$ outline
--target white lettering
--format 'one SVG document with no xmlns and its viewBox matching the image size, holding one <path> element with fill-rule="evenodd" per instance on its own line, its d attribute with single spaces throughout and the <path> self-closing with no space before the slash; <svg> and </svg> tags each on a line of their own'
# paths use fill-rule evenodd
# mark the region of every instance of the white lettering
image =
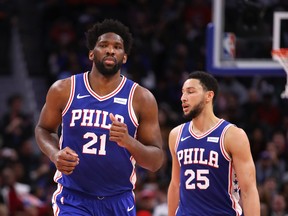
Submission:
<svg viewBox="0 0 288 216">
<path fill-rule="evenodd" d="M 70 127 L 75 127 L 77 124 L 84 127 L 93 127 L 106 129 L 110 129 L 111 125 L 111 121 L 109 117 L 109 112 L 103 110 L 85 109 L 75 109 L 71 111 L 71 118 Z M 121 122 L 124 123 L 124 118 L 123 116 L 118 114 L 114 114 L 116 119 Z"/>
<path fill-rule="evenodd" d="M 92 123 L 94 112 L 94 110 L 90 109 L 91 110 L 85 109 L 83 111 L 83 115 L 82 119 L 81 126 L 90 126 L 94 125 Z M 88 124 L 87 122 L 88 120 Z"/>
<path fill-rule="evenodd" d="M 208 165 L 212 166 L 216 168 L 219 168 L 218 159 L 218 153 L 214 151 L 210 151 L 209 160 L 209 161 Z"/>
<path fill-rule="evenodd" d="M 99 118 L 100 120 L 100 114 L 103 112 L 100 110 L 96 110 L 96 116 L 95 120 L 94 127 L 100 127 Z"/>
<path fill-rule="evenodd" d="M 179 151 L 178 150 L 177 155 L 178 160 L 180 167 L 181 165 L 181 161 L 183 158 L 183 150 Z"/>
<path fill-rule="evenodd" d="M 202 164 L 207 165 L 207 159 L 203 160 L 204 153 L 205 149 L 201 148 L 200 151 L 200 155 L 199 164 Z"/>
<path fill-rule="evenodd" d="M 82 114 L 82 110 L 80 109 L 76 109 L 78 110 L 72 110 L 72 116 L 70 124 L 70 127 L 74 127 L 75 125 L 75 120 L 79 120 L 81 118 Z"/>
<path fill-rule="evenodd" d="M 217 168 L 219 168 L 219 162 L 218 164 L 219 157 L 218 152 L 214 151 L 210 151 L 209 154 L 208 158 L 203 158 L 205 157 L 204 152 L 205 154 L 205 149 L 203 148 L 190 148 L 182 150 L 181 150 L 177 152 L 177 155 L 178 161 L 181 167 L 181 164 L 185 165 L 192 164 L 199 164 L 208 165 Z"/>
<path fill-rule="evenodd" d="M 184 162 L 182 163 L 187 164 L 191 164 L 192 162 L 192 158 L 193 148 L 188 148 L 190 149 L 184 149 Z"/>
<path fill-rule="evenodd" d="M 101 127 L 101 128 L 110 129 L 111 125 L 112 124 L 108 124 L 107 126 L 107 117 L 109 113 L 106 111 L 104 111 L 102 112 L 103 116 Z"/>
<path fill-rule="evenodd" d="M 198 162 L 198 156 L 199 148 L 194 148 L 194 162 L 192 163 L 197 164 Z"/>
</svg>

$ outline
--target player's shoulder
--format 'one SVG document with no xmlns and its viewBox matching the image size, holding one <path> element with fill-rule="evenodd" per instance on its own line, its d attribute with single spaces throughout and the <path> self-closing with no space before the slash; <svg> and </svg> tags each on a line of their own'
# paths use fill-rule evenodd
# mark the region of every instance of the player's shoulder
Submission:
<svg viewBox="0 0 288 216">
<path fill-rule="evenodd" d="M 67 78 L 61 79 L 55 81 L 50 87 L 48 92 L 48 96 L 61 97 L 61 98 L 65 97 L 69 97 L 70 93 L 71 85 L 71 77 Z"/>
<path fill-rule="evenodd" d="M 152 92 L 148 89 L 138 84 L 136 87 L 134 95 L 135 100 L 139 101 L 143 103 L 155 103 L 156 101 L 156 100 Z"/>
<path fill-rule="evenodd" d="M 60 89 L 60 91 L 66 89 L 66 88 L 70 88 L 71 84 L 71 77 L 67 78 L 61 79 L 55 81 L 50 87 L 51 90 L 59 91 Z"/>
<path fill-rule="evenodd" d="M 237 154 L 237 152 L 248 151 L 249 151 L 250 145 L 248 137 L 245 131 L 241 128 L 234 125 L 231 125 L 227 130 L 224 138 L 225 148 L 229 155 Z"/>
<path fill-rule="evenodd" d="M 181 125 L 178 125 L 171 129 L 170 133 L 178 133 L 180 129 L 183 125 L 184 124 L 179 124 Z"/>
<path fill-rule="evenodd" d="M 235 148 L 243 146 L 243 143 L 249 143 L 248 137 L 246 133 L 243 128 L 238 127 L 235 125 L 231 125 L 227 130 L 225 134 L 224 141 L 227 148 L 228 152 L 231 152 L 232 147 L 234 150 Z"/>
<path fill-rule="evenodd" d="M 181 125 L 178 125 L 171 129 L 169 135 L 170 138 L 177 137 L 177 136 L 179 133 L 184 124 L 179 124 Z"/>
<path fill-rule="evenodd" d="M 172 151 L 175 147 L 177 140 L 177 138 L 183 125 L 184 124 L 182 124 L 177 126 L 173 128 L 172 128 L 169 134 L 169 140 L 168 144 L 169 142 L 169 147 L 171 151 L 172 153 Z"/>
<path fill-rule="evenodd" d="M 240 138 L 244 136 L 248 136 L 247 135 L 243 128 L 241 128 L 233 124 L 231 124 L 229 128 L 227 130 L 226 134 L 226 138 L 234 139 L 236 138 Z"/>
</svg>

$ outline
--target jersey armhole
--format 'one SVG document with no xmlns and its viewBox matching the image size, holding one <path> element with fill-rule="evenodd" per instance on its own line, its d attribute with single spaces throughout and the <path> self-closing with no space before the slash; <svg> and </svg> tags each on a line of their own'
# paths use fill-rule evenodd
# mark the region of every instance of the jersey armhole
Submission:
<svg viewBox="0 0 288 216">
<path fill-rule="evenodd" d="M 222 154 L 227 161 L 231 161 L 232 159 L 230 155 L 228 153 L 225 148 L 224 139 L 226 133 L 228 129 L 228 128 L 232 126 L 232 124 L 228 124 L 223 130 L 220 138 L 220 146 Z"/>
<path fill-rule="evenodd" d="M 75 75 L 74 75 L 70 77 L 71 81 L 70 95 L 67 103 L 63 111 L 62 112 L 62 116 L 64 116 L 69 108 L 73 100 L 75 92 Z"/>
<path fill-rule="evenodd" d="M 138 127 L 139 125 L 138 120 L 135 113 L 133 106 L 133 98 L 135 90 L 138 85 L 137 83 L 134 83 L 129 94 L 128 104 L 128 108 L 129 116 L 135 127 Z"/>
<path fill-rule="evenodd" d="M 185 122 L 184 124 L 180 125 L 180 128 L 177 135 L 175 144 L 174 149 L 177 154 L 177 149 L 179 144 L 181 135 L 184 127 L 185 126 Z"/>
</svg>

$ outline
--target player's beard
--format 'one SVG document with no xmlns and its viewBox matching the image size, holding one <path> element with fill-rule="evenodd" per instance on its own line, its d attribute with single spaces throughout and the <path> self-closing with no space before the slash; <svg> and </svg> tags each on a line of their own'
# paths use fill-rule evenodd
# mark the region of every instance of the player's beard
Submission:
<svg viewBox="0 0 288 216">
<path fill-rule="evenodd" d="M 104 65 L 103 61 L 99 61 L 95 60 L 95 63 L 96 67 L 101 74 L 111 76 L 109 75 L 113 75 L 117 73 L 121 67 L 123 63 L 123 60 L 120 61 L 115 63 L 114 67 L 110 68 L 105 67 L 105 63 Z"/>
<path fill-rule="evenodd" d="M 205 105 L 204 98 L 198 103 L 198 104 L 194 106 L 194 107 L 190 112 L 186 114 L 184 112 L 183 116 L 185 119 L 190 120 L 194 119 L 194 118 L 198 117 L 203 110 Z"/>
</svg>

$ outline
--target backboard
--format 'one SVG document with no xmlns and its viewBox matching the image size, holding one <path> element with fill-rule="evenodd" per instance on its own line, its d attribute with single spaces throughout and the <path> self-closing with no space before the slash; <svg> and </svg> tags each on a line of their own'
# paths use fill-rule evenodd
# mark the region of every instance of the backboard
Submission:
<svg viewBox="0 0 288 216">
<path fill-rule="evenodd" d="M 288 48 L 288 4 L 284 5 L 273 3 L 274 1 L 240 0 L 213 0 L 213 21 L 207 26 L 206 39 L 207 58 L 206 67 L 207 71 L 215 75 L 228 76 L 251 76 L 255 75 L 268 76 L 285 76 L 285 72 L 281 65 L 273 59 L 271 53 L 272 49 L 281 48 Z"/>
</svg>

